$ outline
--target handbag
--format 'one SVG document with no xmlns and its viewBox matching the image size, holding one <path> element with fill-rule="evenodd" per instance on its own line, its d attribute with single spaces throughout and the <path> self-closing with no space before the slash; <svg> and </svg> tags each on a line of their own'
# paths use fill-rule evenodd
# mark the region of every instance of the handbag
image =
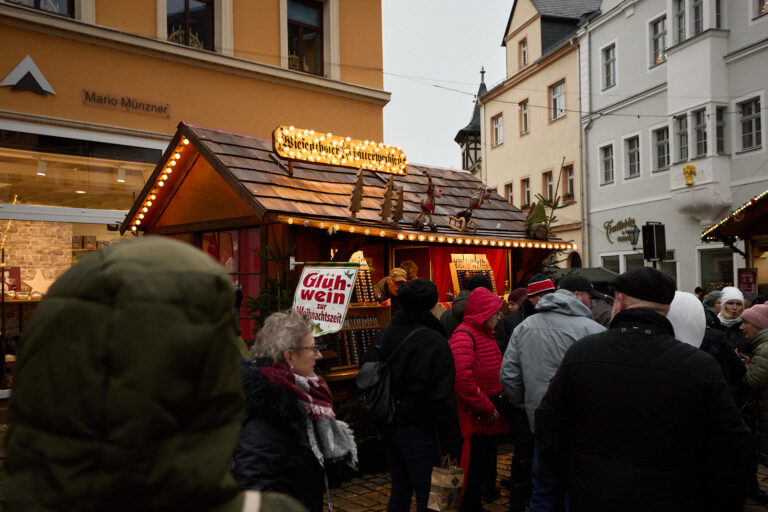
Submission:
<svg viewBox="0 0 768 512">
<path fill-rule="evenodd" d="M 447 456 L 444 457 L 440 466 L 433 467 L 431 478 L 431 484 L 427 508 L 439 512 L 458 512 L 461 500 L 461 494 L 464 482 L 464 470 L 456 465 L 456 461 Z"/>
</svg>

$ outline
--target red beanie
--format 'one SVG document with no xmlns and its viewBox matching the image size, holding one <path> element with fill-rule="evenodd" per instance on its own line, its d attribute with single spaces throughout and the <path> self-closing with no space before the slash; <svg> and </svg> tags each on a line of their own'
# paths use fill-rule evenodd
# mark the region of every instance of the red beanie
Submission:
<svg viewBox="0 0 768 512">
<path fill-rule="evenodd" d="M 741 316 L 742 320 L 746 321 L 760 329 L 764 329 L 768 328 L 768 304 L 759 304 L 746 309 Z"/>
<path fill-rule="evenodd" d="M 542 274 L 536 274 L 528 281 L 527 288 L 527 295 L 531 297 L 548 292 L 555 292 L 554 282 L 546 276 Z"/>
</svg>

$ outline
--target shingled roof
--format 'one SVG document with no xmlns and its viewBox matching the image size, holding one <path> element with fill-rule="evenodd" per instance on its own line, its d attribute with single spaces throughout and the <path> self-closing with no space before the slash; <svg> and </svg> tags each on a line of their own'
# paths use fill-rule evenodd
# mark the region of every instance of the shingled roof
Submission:
<svg viewBox="0 0 768 512">
<path fill-rule="evenodd" d="M 407 175 L 393 175 L 395 185 L 404 189 L 404 218 L 396 228 L 381 221 L 379 213 L 389 175 L 365 170 L 362 206 L 355 219 L 351 219 L 348 207 L 356 176 L 356 169 L 294 161 L 290 176 L 288 162 L 279 160 L 274 153 L 271 140 L 258 138 L 180 123 L 177 134 L 121 227 L 122 231 L 129 229 L 139 210 L 180 141 L 186 136 L 190 144 L 233 189 L 263 222 L 285 216 L 350 224 L 373 229 L 395 230 L 399 233 L 432 235 L 428 231 L 416 231 L 411 224 L 420 211 L 420 203 L 427 188 L 427 170 L 443 194 L 437 203 L 434 219 L 442 236 L 462 236 L 459 232 L 448 225 L 448 217 L 468 206 L 469 196 L 484 184 L 467 172 L 408 163 Z M 489 201 L 472 215 L 477 222 L 477 233 L 464 235 L 500 240 L 529 240 L 522 212 L 494 192 Z"/>
</svg>

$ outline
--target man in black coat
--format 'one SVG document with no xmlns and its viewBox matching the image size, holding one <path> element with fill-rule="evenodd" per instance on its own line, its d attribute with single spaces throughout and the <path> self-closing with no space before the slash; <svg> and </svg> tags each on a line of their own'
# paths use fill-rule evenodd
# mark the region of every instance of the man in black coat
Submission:
<svg viewBox="0 0 768 512">
<path fill-rule="evenodd" d="M 568 350 L 536 413 L 536 441 L 544 458 L 554 466 L 567 483 L 572 512 L 741 511 L 748 491 L 753 454 L 749 431 L 741 420 L 717 362 L 708 355 L 674 339 L 674 330 L 666 317 L 676 286 L 671 278 L 654 269 L 644 267 L 621 274 L 612 284 L 615 291 L 613 318 L 608 331 L 583 338 Z"/>
</svg>

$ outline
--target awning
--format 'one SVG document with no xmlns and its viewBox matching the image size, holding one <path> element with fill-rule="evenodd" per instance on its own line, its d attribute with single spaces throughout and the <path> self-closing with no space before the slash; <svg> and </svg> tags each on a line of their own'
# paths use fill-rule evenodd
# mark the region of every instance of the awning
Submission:
<svg viewBox="0 0 768 512">
<path fill-rule="evenodd" d="M 748 201 L 729 215 L 703 232 L 700 238 L 704 241 L 732 241 L 736 239 L 742 239 L 758 235 L 768 234 L 768 189 Z"/>
</svg>

